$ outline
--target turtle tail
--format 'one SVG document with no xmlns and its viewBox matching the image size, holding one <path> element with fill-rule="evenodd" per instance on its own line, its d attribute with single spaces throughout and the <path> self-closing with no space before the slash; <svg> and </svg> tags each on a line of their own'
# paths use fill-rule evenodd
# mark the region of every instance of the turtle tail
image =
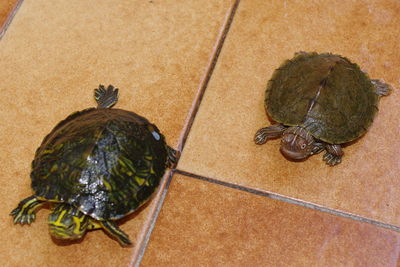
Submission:
<svg viewBox="0 0 400 267">
<path fill-rule="evenodd" d="M 108 86 L 107 89 L 102 85 L 98 85 L 100 86 L 94 90 L 94 95 L 99 108 L 110 108 L 117 103 L 118 99 L 118 89 L 111 85 Z"/>
</svg>

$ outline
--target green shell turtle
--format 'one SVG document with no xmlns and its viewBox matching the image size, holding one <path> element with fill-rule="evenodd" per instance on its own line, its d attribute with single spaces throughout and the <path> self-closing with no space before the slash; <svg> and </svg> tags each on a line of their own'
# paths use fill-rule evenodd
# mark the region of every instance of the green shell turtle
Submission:
<svg viewBox="0 0 400 267">
<path fill-rule="evenodd" d="M 348 143 L 362 136 L 370 126 L 377 111 L 379 97 L 390 94 L 390 86 L 379 80 L 371 80 L 366 73 L 361 70 L 358 65 L 351 62 L 345 57 L 329 53 L 318 54 L 314 53 L 299 52 L 290 60 L 285 61 L 274 73 L 272 78 L 268 83 L 265 95 L 265 106 L 267 114 L 276 124 L 258 130 L 254 139 L 256 144 L 262 144 L 270 139 L 282 137 L 280 150 L 285 157 L 294 160 L 302 160 L 313 154 L 326 150 L 323 160 L 329 165 L 333 166 L 341 162 L 343 154 L 341 144 Z"/>
<path fill-rule="evenodd" d="M 81 238 L 87 230 L 102 228 L 122 245 L 131 245 L 129 238 L 117 225 L 115 221 L 135 211 L 148 200 L 157 187 L 167 167 L 172 167 L 176 162 L 176 151 L 166 145 L 164 137 L 155 126 L 146 119 L 132 112 L 120 109 L 110 109 L 118 100 L 118 89 L 110 85 L 107 89 L 101 85 L 95 91 L 95 98 L 98 104 L 98 108 L 90 108 L 72 114 L 59 123 L 55 127 L 44 139 L 41 145 L 37 150 L 32 165 L 31 175 L 33 195 L 21 201 L 17 207 L 10 213 L 14 218 L 14 223 L 29 224 L 35 220 L 35 210 L 44 203 L 51 202 L 53 208 L 48 218 L 50 232 L 55 238 L 72 240 Z"/>
</svg>

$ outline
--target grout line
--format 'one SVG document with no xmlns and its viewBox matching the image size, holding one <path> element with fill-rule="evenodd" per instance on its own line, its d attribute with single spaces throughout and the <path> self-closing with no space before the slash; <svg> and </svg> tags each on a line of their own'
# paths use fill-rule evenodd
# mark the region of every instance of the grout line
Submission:
<svg viewBox="0 0 400 267">
<path fill-rule="evenodd" d="M 233 20 L 235 14 L 239 4 L 240 0 L 235 0 L 235 1 L 228 11 L 220 32 L 217 38 L 217 41 L 213 48 L 211 56 L 209 62 L 208 67 L 204 75 L 201 79 L 195 98 L 190 109 L 178 142 L 178 150 L 182 151 L 189 133 L 193 124 L 195 118 L 199 109 L 199 107 L 209 82 L 214 70 L 221 51 Z"/>
<path fill-rule="evenodd" d="M 0 26 L 0 40 L 2 39 L 10 25 L 17 12 L 22 4 L 24 0 L 19 0 L 10 13 L 7 18 L 5 22 L 1 28 Z"/>
<path fill-rule="evenodd" d="M 155 226 L 157 219 L 162 207 L 169 188 L 172 178 L 174 171 L 171 171 L 166 181 L 165 186 L 162 190 L 159 200 L 154 210 L 151 215 L 151 220 L 150 218 L 149 226 L 144 234 L 141 244 L 136 256 L 133 260 L 133 261 L 130 265 L 130 266 L 139 267 L 141 261 L 143 257 L 149 241 L 153 230 Z"/>
<path fill-rule="evenodd" d="M 195 98 L 189 111 L 178 141 L 178 152 L 182 151 L 195 117 L 197 113 L 204 94 L 216 65 L 218 59 L 235 14 L 240 1 L 241 0 L 233 0 L 235 1 L 228 10 L 219 34 L 218 33 L 217 41 L 213 48 L 211 56 L 205 73 L 200 82 Z M 153 200 L 156 201 L 155 206 L 150 213 L 145 223 L 148 226 L 143 229 L 138 239 L 138 247 L 134 252 L 129 266 L 139 267 L 157 220 L 159 214 L 163 205 L 166 196 L 173 176 L 176 170 L 171 170 L 164 187 L 161 191 L 160 196 Z"/>
<path fill-rule="evenodd" d="M 135 247 L 132 253 L 130 262 L 128 266 L 139 266 L 141 260 L 143 256 L 152 231 L 159 212 L 161 208 L 163 202 L 166 195 L 167 190 L 171 181 L 174 170 L 169 170 L 171 171 L 166 172 L 159 186 L 159 191 L 158 189 L 156 195 L 151 201 L 153 202 L 149 208 L 150 210 L 148 215 L 147 215 L 144 223 L 142 229 L 136 238 Z"/>
<path fill-rule="evenodd" d="M 293 198 L 275 193 L 259 189 L 252 188 L 241 185 L 218 180 L 214 178 L 210 178 L 184 171 L 180 170 L 175 170 L 175 173 L 187 176 L 193 178 L 216 184 L 243 191 L 277 200 L 311 209 L 316 210 L 334 215 L 341 217 L 352 219 L 358 221 L 371 224 L 379 227 L 388 229 L 400 232 L 400 227 L 390 224 L 382 222 L 351 213 L 337 210 L 329 208 L 316 204 Z"/>
</svg>

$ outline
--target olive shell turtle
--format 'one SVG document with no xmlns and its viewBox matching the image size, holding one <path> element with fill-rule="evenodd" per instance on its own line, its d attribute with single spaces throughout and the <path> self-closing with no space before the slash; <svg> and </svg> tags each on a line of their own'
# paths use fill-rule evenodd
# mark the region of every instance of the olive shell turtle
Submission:
<svg viewBox="0 0 400 267">
<path fill-rule="evenodd" d="M 390 94 L 390 86 L 381 81 L 373 80 L 354 63 L 342 56 L 329 53 L 320 54 L 316 53 L 299 52 L 291 59 L 284 62 L 273 74 L 272 78 L 268 83 L 265 95 L 265 107 L 268 115 L 276 124 L 258 130 L 254 139 L 257 144 L 263 144 L 269 139 L 282 137 L 281 146 L 281 151 L 287 158 L 297 160 L 304 159 L 325 149 L 327 151 L 323 158 L 326 163 L 333 166 L 341 162 L 343 154 L 341 144 L 350 142 L 363 135 L 370 126 L 377 111 L 379 97 Z"/>
</svg>

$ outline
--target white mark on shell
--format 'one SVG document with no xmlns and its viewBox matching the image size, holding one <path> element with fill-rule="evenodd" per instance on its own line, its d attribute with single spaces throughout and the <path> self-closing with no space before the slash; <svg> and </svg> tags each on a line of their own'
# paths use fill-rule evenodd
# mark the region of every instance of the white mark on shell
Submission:
<svg viewBox="0 0 400 267">
<path fill-rule="evenodd" d="M 155 131 L 153 131 L 152 134 L 156 140 L 160 140 L 160 135 Z"/>
</svg>

